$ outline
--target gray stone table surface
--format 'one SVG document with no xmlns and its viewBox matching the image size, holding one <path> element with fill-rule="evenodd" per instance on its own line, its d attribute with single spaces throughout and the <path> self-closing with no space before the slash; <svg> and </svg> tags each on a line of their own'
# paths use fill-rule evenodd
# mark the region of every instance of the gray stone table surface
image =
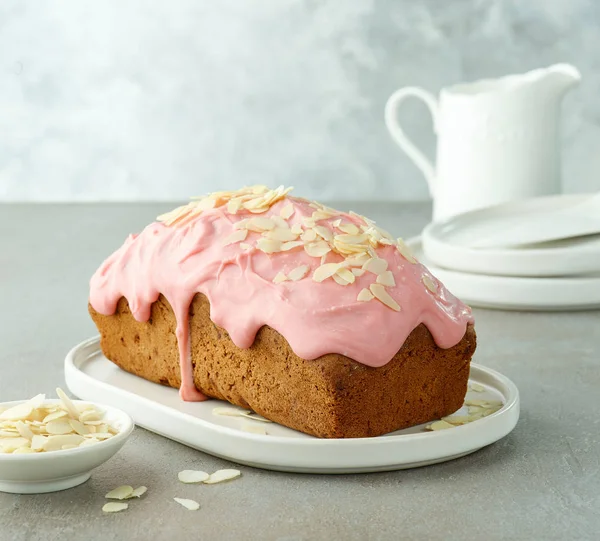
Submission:
<svg viewBox="0 0 600 541">
<path fill-rule="evenodd" d="M 522 398 L 522 418 L 514 431 L 501 441 L 467 457 L 439 465 L 389 473 L 331 476 L 279 473 L 243 467 L 242 479 L 210 487 L 179 484 L 176 473 L 183 469 L 213 470 L 232 465 L 139 428 L 119 454 L 95 471 L 88 483 L 67 491 L 44 495 L 13 495 L 0 493 L 0 540 L 228 539 L 303 540 L 321 539 L 540 540 L 600 539 L 600 312 L 546 313 L 505 312 L 475 309 L 479 345 L 475 361 L 503 372 L 518 385 Z M 0 401 L 20 399 L 42 392 L 53 394 L 55 386 L 64 386 L 62 365 L 67 349 L 96 332 L 86 310 L 88 279 L 104 257 L 120 245 L 129 232 L 136 231 L 172 204 L 0 205 Z M 406 237 L 417 234 L 426 222 L 430 208 L 424 204 L 361 203 L 352 208 L 376 218 L 382 226 Z M 122 483 L 149 486 L 148 494 L 120 514 L 103 515 L 104 493 Z M 197 498 L 202 508 L 191 513 L 173 502 L 173 496 Z"/>
</svg>

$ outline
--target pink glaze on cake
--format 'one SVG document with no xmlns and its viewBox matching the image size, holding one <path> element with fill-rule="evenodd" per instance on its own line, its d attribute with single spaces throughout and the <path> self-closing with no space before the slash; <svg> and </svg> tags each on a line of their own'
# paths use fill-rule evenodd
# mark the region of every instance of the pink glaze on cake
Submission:
<svg viewBox="0 0 600 541">
<path fill-rule="evenodd" d="M 295 211 L 288 221 L 290 225 L 302 223 L 302 217 L 310 217 L 315 210 L 306 200 L 286 196 L 261 214 L 251 214 L 246 211 L 231 215 L 224 206 L 207 210 L 182 226 L 170 226 L 157 222 L 150 224 L 138 235 L 130 235 L 123 245 L 103 263 L 91 279 L 90 303 L 95 310 L 104 315 L 114 314 L 118 301 L 125 296 L 136 321 L 149 320 L 152 305 L 162 293 L 173 309 L 177 322 L 177 335 L 181 368 L 181 398 L 189 401 L 206 399 L 194 386 L 189 341 L 189 307 L 196 293 L 203 293 L 210 302 L 212 321 L 227 331 L 235 344 L 241 348 L 251 347 L 258 330 L 265 324 L 279 332 L 299 357 L 311 360 L 330 353 L 340 354 L 372 367 L 384 366 L 397 353 L 410 333 L 421 323 L 426 324 L 439 348 L 450 348 L 461 340 L 472 317 L 470 308 L 457 299 L 419 263 L 412 264 L 393 246 L 377 247 L 377 256 L 386 260 L 397 284 L 386 289 L 402 309 L 396 312 L 375 299 L 365 303 L 356 299 L 360 291 L 375 282 L 376 276 L 367 271 L 352 284 L 342 286 L 330 278 L 316 283 L 311 275 L 321 264 L 321 259 L 308 255 L 302 246 L 283 252 L 267 254 L 254 247 L 242 248 L 238 242 L 224 247 L 224 240 L 235 231 L 234 224 L 240 220 L 255 217 L 279 216 L 282 208 L 291 203 Z M 311 268 L 304 278 L 295 282 L 272 283 L 279 271 L 286 274 L 302 264 Z M 317 223 L 334 230 L 332 223 L 339 219 L 359 226 L 365 224 L 359 216 L 340 213 Z M 249 231 L 244 243 L 253 245 L 262 234 Z M 343 257 L 330 251 L 326 258 L 327 262 L 343 261 Z M 437 286 L 435 294 L 423 284 L 423 276 Z"/>
</svg>

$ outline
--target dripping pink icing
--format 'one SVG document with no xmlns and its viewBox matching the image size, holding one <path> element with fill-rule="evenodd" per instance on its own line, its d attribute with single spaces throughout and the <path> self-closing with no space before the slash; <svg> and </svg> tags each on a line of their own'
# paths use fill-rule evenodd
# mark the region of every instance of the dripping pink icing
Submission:
<svg viewBox="0 0 600 541">
<path fill-rule="evenodd" d="M 402 311 L 396 312 L 374 299 L 368 302 L 357 301 L 357 294 L 375 281 L 375 275 L 367 272 L 350 285 L 342 286 L 329 279 L 317 284 L 310 278 L 322 260 L 308 255 L 302 247 L 269 255 L 255 248 L 243 249 L 238 243 L 224 246 L 224 240 L 235 231 L 234 224 L 239 220 L 255 216 L 246 212 L 233 215 L 220 207 L 205 211 L 186 225 L 177 227 L 157 222 L 150 224 L 138 235 L 130 235 L 122 246 L 103 263 L 91 279 L 90 303 L 98 313 L 112 315 L 120 298 L 125 297 L 136 321 L 149 320 L 152 305 L 162 293 L 173 309 L 177 322 L 177 333 L 181 370 L 181 398 L 191 401 L 206 399 L 194 386 L 189 341 L 189 307 L 196 293 L 203 293 L 210 302 L 210 316 L 214 323 L 226 329 L 234 343 L 241 348 L 250 348 L 258 330 L 266 324 L 282 334 L 298 356 L 310 360 L 329 353 L 339 353 L 371 367 L 382 367 L 395 355 L 411 332 L 421 323 L 426 324 L 439 348 L 450 348 L 463 338 L 467 324 L 473 321 L 470 308 L 456 298 L 420 264 L 410 264 L 392 245 L 377 248 L 378 257 L 386 259 L 397 284 L 386 289 L 400 306 Z M 288 221 L 292 225 L 312 215 L 314 209 L 303 199 L 287 197 L 259 216 L 266 217 L 279 214 L 282 207 L 292 202 L 295 212 Z M 300 281 L 275 284 L 272 280 L 280 272 L 286 273 L 301 265 L 309 265 L 309 273 Z M 338 219 L 358 225 L 363 224 L 358 216 L 340 213 L 340 216 L 317 222 L 332 229 L 331 223 Z M 429 276 L 438 287 L 434 295 L 423 285 L 422 276 Z M 261 234 L 249 231 L 246 243 L 253 244 Z M 341 261 L 341 256 L 330 253 L 326 262 Z"/>
</svg>

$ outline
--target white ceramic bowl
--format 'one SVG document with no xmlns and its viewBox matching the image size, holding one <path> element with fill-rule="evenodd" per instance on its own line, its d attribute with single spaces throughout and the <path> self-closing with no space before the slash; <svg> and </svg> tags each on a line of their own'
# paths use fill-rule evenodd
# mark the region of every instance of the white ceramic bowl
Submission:
<svg viewBox="0 0 600 541">
<path fill-rule="evenodd" d="M 118 409 L 93 402 L 72 401 L 76 404 L 92 404 L 104 413 L 104 420 L 118 430 L 118 434 L 106 440 L 87 446 L 73 449 L 31 454 L 8 454 L 0 453 L 0 492 L 27 494 L 53 492 L 74 487 L 83 483 L 89 479 L 92 470 L 104 463 L 120 450 L 134 429 L 134 423 L 130 416 Z M 25 401 L 0 403 L 0 407 L 11 407 Z M 45 403 L 58 403 L 60 400 L 45 400 Z"/>
</svg>

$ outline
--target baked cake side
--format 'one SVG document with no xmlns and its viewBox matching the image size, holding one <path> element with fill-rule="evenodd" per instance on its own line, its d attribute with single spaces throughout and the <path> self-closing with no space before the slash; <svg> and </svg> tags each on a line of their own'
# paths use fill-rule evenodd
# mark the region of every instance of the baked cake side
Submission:
<svg viewBox="0 0 600 541">
<path fill-rule="evenodd" d="M 470 359 L 476 347 L 474 327 L 470 324 L 463 339 L 452 348 L 439 349 L 425 325 L 419 325 L 410 335 L 396 355 L 384 367 L 372 368 L 337 354 L 329 354 L 313 360 L 305 360 L 294 354 L 286 340 L 271 327 L 262 327 L 251 347 L 244 349 L 237 347 L 224 329 L 220 328 L 210 320 L 208 299 L 198 294 L 190 306 L 191 355 L 195 386 L 205 395 L 250 409 L 275 422 L 318 437 L 337 438 L 376 436 L 413 425 L 431 421 L 453 413 L 462 406 L 467 387 Z M 126 300 L 120 300 L 115 315 L 103 316 L 90 307 L 90 312 L 101 333 L 101 344 L 104 354 L 124 370 L 151 381 L 176 388 L 181 384 L 175 332 L 176 321 L 168 301 L 162 296 L 153 304 L 150 320 L 138 323 L 132 316 Z"/>
</svg>

